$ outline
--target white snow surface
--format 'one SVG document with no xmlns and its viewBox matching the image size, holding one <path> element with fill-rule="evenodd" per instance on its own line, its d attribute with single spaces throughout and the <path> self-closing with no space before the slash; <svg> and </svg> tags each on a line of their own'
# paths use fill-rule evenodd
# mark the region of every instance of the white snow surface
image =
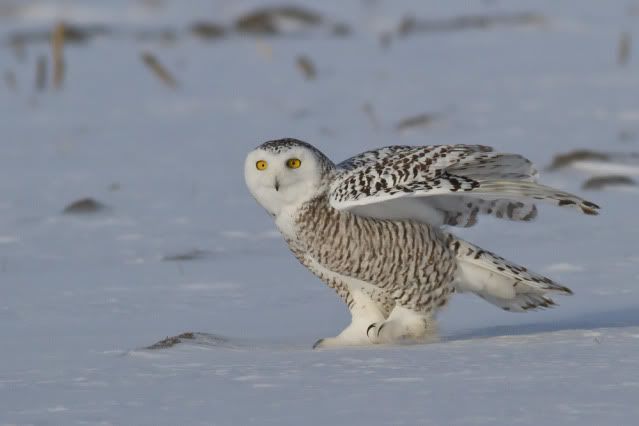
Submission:
<svg viewBox="0 0 639 426">
<path fill-rule="evenodd" d="M 576 291 L 555 309 L 524 314 L 505 313 L 471 295 L 457 295 L 440 316 L 441 342 L 425 345 L 312 351 L 314 340 L 337 334 L 349 321 L 348 312 L 336 296 L 293 259 L 268 216 L 245 190 L 242 165 L 245 154 L 264 140 L 291 136 L 311 142 L 336 161 L 370 148 L 393 144 L 483 144 L 528 156 L 542 168 L 557 154 L 576 149 L 622 152 L 639 151 L 639 141 L 617 136 L 639 132 L 639 78 L 636 43 L 627 65 L 617 66 L 617 43 L 623 30 L 639 37 L 636 1 L 449 1 L 388 0 L 308 2 L 299 3 L 352 26 L 352 35 L 341 38 L 317 31 L 302 36 L 254 37 L 233 35 L 211 43 L 184 36 L 173 43 L 101 37 L 66 49 L 67 75 L 63 91 L 36 93 L 33 88 L 36 57 L 49 51 L 47 43 L 28 44 L 22 60 L 2 40 L 0 70 L 16 74 L 16 90 L 0 85 L 0 424 L 206 425 L 384 425 L 571 425 L 635 425 L 639 414 L 639 236 L 637 191 L 583 191 L 579 188 L 588 173 L 569 169 L 541 175 L 541 182 L 580 194 L 603 206 L 598 218 L 544 206 L 536 223 L 506 223 L 488 219 L 458 234 L 483 247 L 552 277 Z M 224 24 L 262 2 L 164 0 L 156 10 L 134 1 L 15 1 L 0 19 L 0 38 L 20 29 L 49 28 L 58 18 L 76 22 L 182 28 L 193 20 L 207 19 Z M 380 48 L 379 33 L 396 27 L 403 15 L 434 19 L 464 15 L 536 12 L 547 17 L 544 25 L 408 35 Z M 176 75 L 178 90 L 169 90 L 146 70 L 138 55 L 147 49 Z M 62 215 L 65 205 L 89 195 L 110 208 L 93 216 Z M 194 340 L 163 350 L 141 349 L 161 339 L 187 331 L 204 333 Z M 433 125 L 397 133 L 397 121 L 423 113 L 439 114 Z M 294 64 L 296 56 L 306 54 L 317 66 L 317 79 L 306 81 Z M 165 260 L 181 253 L 200 253 L 196 260 Z M 376 123 L 363 110 L 364 104 L 372 106 Z"/>
</svg>

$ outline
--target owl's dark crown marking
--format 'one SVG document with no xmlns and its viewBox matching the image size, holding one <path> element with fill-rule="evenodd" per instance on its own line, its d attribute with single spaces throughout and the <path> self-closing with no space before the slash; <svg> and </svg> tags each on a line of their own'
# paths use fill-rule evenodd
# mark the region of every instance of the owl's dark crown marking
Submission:
<svg viewBox="0 0 639 426">
<path fill-rule="evenodd" d="M 261 149 L 276 154 L 281 154 L 293 148 L 304 148 L 312 152 L 316 157 L 322 169 L 327 172 L 334 169 L 335 167 L 334 163 L 319 150 L 312 145 L 306 142 L 293 138 L 284 138 L 280 139 L 272 140 L 263 143 L 256 148 Z"/>
</svg>

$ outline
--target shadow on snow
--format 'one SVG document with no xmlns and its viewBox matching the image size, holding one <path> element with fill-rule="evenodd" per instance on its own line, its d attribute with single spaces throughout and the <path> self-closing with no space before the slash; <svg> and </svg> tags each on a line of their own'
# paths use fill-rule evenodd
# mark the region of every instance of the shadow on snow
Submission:
<svg viewBox="0 0 639 426">
<path fill-rule="evenodd" d="M 603 328 L 615 328 L 639 326 L 639 307 L 630 307 L 621 309 L 594 313 L 588 313 L 573 317 L 550 322 L 550 321 L 513 325 L 501 325 L 455 332 L 441 337 L 444 341 L 459 340 L 505 336 L 520 336 L 552 332 L 571 330 L 589 330 Z"/>
</svg>

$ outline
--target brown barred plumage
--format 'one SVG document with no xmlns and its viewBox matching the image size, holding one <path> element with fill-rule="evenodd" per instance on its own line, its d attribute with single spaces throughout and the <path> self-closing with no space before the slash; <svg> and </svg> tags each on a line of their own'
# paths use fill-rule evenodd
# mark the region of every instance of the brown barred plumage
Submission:
<svg viewBox="0 0 639 426">
<path fill-rule="evenodd" d="M 456 267 L 455 255 L 446 244 L 442 232 L 426 224 L 405 220 L 400 221 L 384 220 L 362 217 L 332 208 L 328 202 L 327 195 L 323 194 L 303 204 L 295 218 L 297 232 L 295 241 L 287 239 L 291 249 L 298 259 L 313 272 L 317 274 L 308 259 L 312 259 L 334 272 L 370 283 L 382 290 L 384 294 L 384 305 L 390 306 L 397 303 L 419 312 L 428 313 L 445 304 L 452 290 L 451 285 Z M 326 282 L 348 303 L 348 288 L 345 284 Z M 375 299 L 382 297 L 377 294 L 371 296 Z"/>
</svg>

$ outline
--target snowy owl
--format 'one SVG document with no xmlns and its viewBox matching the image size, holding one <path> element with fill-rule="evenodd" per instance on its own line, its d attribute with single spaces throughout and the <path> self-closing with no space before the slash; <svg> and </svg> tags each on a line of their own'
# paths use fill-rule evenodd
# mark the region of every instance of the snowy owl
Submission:
<svg viewBox="0 0 639 426">
<path fill-rule="evenodd" d="M 571 294 L 571 290 L 449 233 L 447 226 L 469 227 L 474 225 L 482 214 L 510 220 L 529 221 L 538 214 L 534 202 L 542 201 L 575 208 L 588 215 L 597 215 L 599 207 L 574 195 L 536 183 L 537 172 L 530 161 L 520 155 L 494 152 L 491 147 L 476 145 L 391 146 L 364 152 L 336 165 L 313 145 L 294 139 L 280 139 L 264 143 L 248 154 L 245 163 L 245 181 L 252 195 L 273 217 L 277 227 L 299 261 L 337 293 L 349 308 L 353 320 L 338 336 L 318 340 L 314 347 L 322 347 L 401 342 L 407 340 L 423 341 L 435 335 L 434 316 L 454 292 L 471 292 L 504 310 L 518 312 L 554 306 L 550 294 Z"/>
</svg>

